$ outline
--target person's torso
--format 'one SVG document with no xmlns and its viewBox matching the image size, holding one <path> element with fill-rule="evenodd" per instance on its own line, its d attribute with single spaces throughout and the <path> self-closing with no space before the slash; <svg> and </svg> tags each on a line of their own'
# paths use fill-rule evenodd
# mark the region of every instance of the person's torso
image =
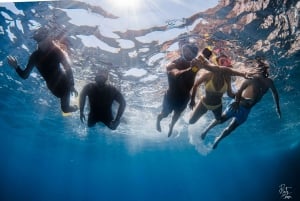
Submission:
<svg viewBox="0 0 300 201">
<path fill-rule="evenodd" d="M 188 96 L 190 93 L 191 88 L 193 87 L 196 74 L 197 73 L 195 73 L 191 71 L 187 71 L 187 72 L 175 77 L 171 75 L 168 75 L 169 87 L 169 91 L 175 96 Z M 182 70 L 186 69 L 190 67 L 190 62 L 186 61 L 182 59 L 178 59 L 173 62 L 176 64 L 177 69 Z"/>
<path fill-rule="evenodd" d="M 254 78 L 250 80 L 247 80 L 250 82 L 243 92 L 242 95 L 243 102 L 247 103 L 249 108 L 253 106 L 258 102 L 259 102 L 264 95 L 268 90 L 269 88 L 268 84 L 268 80 L 265 78 L 257 77 L 259 78 Z"/>
<path fill-rule="evenodd" d="M 217 79 L 216 79 L 217 77 L 216 76 L 212 74 L 211 79 L 208 80 L 205 84 L 205 88 L 206 92 L 215 93 L 223 94 L 227 91 L 228 87 L 227 83 L 224 77 L 225 76 L 222 76 Z"/>
<path fill-rule="evenodd" d="M 223 94 L 227 91 L 228 87 L 227 83 L 224 77 L 225 76 L 218 77 L 218 79 L 216 79 L 217 77 L 212 72 L 210 78 L 205 84 L 205 95 L 203 98 L 203 100 L 206 104 L 211 105 L 218 105 L 223 102 L 222 101 Z"/>
<path fill-rule="evenodd" d="M 59 49 L 54 47 L 54 48 L 44 52 L 40 50 L 35 51 L 34 53 L 35 65 L 38 70 L 47 83 L 48 82 L 52 82 L 50 81 L 54 79 L 52 78 L 57 78 L 57 80 L 62 73 L 62 69 L 60 67 L 60 63 L 62 60 L 63 54 Z"/>
<path fill-rule="evenodd" d="M 98 86 L 94 83 L 92 83 L 90 87 L 90 90 L 88 94 L 90 106 L 93 111 L 99 112 L 110 111 L 111 109 L 112 104 L 114 100 L 115 96 L 117 92 L 115 88 L 114 87 L 110 85 L 106 85 L 101 87 Z"/>
</svg>

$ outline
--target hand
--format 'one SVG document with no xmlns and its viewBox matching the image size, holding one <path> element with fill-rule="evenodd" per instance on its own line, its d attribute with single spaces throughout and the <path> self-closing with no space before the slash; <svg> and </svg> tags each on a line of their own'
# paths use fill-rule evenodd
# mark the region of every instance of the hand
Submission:
<svg viewBox="0 0 300 201">
<path fill-rule="evenodd" d="M 71 94 L 75 94 L 74 95 L 76 98 L 78 96 L 78 92 L 77 91 L 74 87 L 73 85 L 71 89 Z"/>
<path fill-rule="evenodd" d="M 112 120 L 108 126 L 110 129 L 115 130 L 118 126 L 120 124 L 120 120 L 113 120 L 113 122 Z"/>
<path fill-rule="evenodd" d="M 80 113 L 80 119 L 83 124 L 85 120 L 85 115 L 82 113 Z"/>
<path fill-rule="evenodd" d="M 195 100 L 191 99 L 193 100 L 191 100 L 189 105 L 190 109 L 193 109 L 195 105 Z"/>
<path fill-rule="evenodd" d="M 190 63 L 190 66 L 197 66 L 198 67 L 200 63 L 201 62 L 197 59 L 193 59 Z"/>
<path fill-rule="evenodd" d="M 231 109 L 237 112 L 238 112 L 239 108 L 239 103 L 237 102 L 233 102 L 230 107 Z"/>
<path fill-rule="evenodd" d="M 255 74 L 256 73 L 246 72 L 244 74 L 244 78 L 249 79 L 253 79 L 253 77 Z"/>
<path fill-rule="evenodd" d="M 200 54 L 198 57 L 198 61 L 199 61 L 201 65 L 208 65 L 209 63 L 209 62 L 204 56 Z"/>
<path fill-rule="evenodd" d="M 18 62 L 16 58 L 12 56 L 7 56 L 7 59 L 8 63 L 12 68 L 17 69 L 18 67 Z"/>
</svg>

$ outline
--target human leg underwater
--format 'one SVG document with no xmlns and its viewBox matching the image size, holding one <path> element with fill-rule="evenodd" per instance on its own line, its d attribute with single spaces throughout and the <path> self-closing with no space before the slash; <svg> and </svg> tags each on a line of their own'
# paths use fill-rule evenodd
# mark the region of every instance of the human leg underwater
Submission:
<svg viewBox="0 0 300 201">
<path fill-rule="evenodd" d="M 211 148 L 215 149 L 221 140 L 227 136 L 233 131 L 240 125 L 235 117 L 230 123 L 229 126 L 226 127 L 222 132 L 220 136 L 216 137 L 215 142 L 214 140 L 213 147 Z"/>
<path fill-rule="evenodd" d="M 203 115 L 208 111 L 206 107 L 202 104 L 202 100 L 200 100 L 192 114 L 189 120 L 189 124 L 193 124 L 197 122 L 200 118 Z"/>
<path fill-rule="evenodd" d="M 222 104 L 221 106 L 217 108 L 214 110 L 212 110 L 213 113 L 215 118 L 201 134 L 200 136 L 203 141 L 205 137 L 206 137 L 206 135 L 210 129 L 214 127 L 218 124 L 220 124 L 228 120 L 225 115 L 223 117 L 222 114 Z"/>
<path fill-rule="evenodd" d="M 66 94 L 60 98 L 61 104 L 61 109 L 64 113 L 75 112 L 77 109 L 78 111 L 78 106 L 75 105 L 71 106 L 70 103 L 70 93 Z"/>
</svg>

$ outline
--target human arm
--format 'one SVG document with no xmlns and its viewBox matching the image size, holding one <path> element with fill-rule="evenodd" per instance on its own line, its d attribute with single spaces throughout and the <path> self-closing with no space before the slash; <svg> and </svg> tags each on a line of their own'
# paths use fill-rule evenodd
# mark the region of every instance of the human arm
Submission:
<svg viewBox="0 0 300 201">
<path fill-rule="evenodd" d="M 238 90 L 235 95 L 235 101 L 232 105 L 232 107 L 234 110 L 238 110 L 240 104 L 241 98 L 242 100 L 242 95 L 244 91 L 249 85 L 250 84 L 249 80 L 245 80 L 242 84 Z"/>
<path fill-rule="evenodd" d="M 195 105 L 195 98 L 197 90 L 200 85 L 207 80 L 208 80 L 208 78 L 210 74 L 211 73 L 207 73 L 203 74 L 199 79 L 197 79 L 193 86 L 192 91 L 191 98 L 189 106 L 192 110 L 193 109 Z"/>
<path fill-rule="evenodd" d="M 85 120 L 84 110 L 86 98 L 86 96 L 88 96 L 89 85 L 86 85 L 82 90 L 80 94 L 79 99 L 80 115 L 80 119 L 83 124 Z"/>
<path fill-rule="evenodd" d="M 279 102 L 279 96 L 276 88 L 273 81 L 272 80 L 268 78 L 269 80 L 269 86 L 271 90 L 275 104 L 276 104 L 276 110 L 279 118 L 281 118 L 281 112 Z"/>
<path fill-rule="evenodd" d="M 251 74 L 247 72 L 244 72 L 240 71 L 227 67 L 223 66 L 219 66 L 212 63 L 208 60 L 202 55 L 199 55 L 197 59 L 195 59 L 191 62 L 191 66 L 197 66 L 200 70 L 200 68 L 204 68 L 206 70 L 210 71 L 214 73 L 221 73 L 228 76 L 239 76 L 249 79 L 247 78 L 251 78 Z"/>
<path fill-rule="evenodd" d="M 182 74 L 191 70 L 191 68 L 182 69 L 178 69 L 178 67 L 176 63 L 173 62 L 166 67 L 167 73 L 175 77 L 176 77 Z"/>
<path fill-rule="evenodd" d="M 235 98 L 235 95 L 232 90 L 232 86 L 231 77 L 227 77 L 225 78 L 225 82 L 226 82 L 228 87 L 227 88 L 227 95 L 231 98 Z"/>
<path fill-rule="evenodd" d="M 8 64 L 14 69 L 15 69 L 15 70 L 22 79 L 27 79 L 29 76 L 31 71 L 33 70 L 34 66 L 34 55 L 31 55 L 29 59 L 28 63 L 25 69 L 23 71 L 19 65 L 17 60 L 16 57 L 10 56 L 7 57 Z"/>
<path fill-rule="evenodd" d="M 117 92 L 115 96 L 115 102 L 116 100 L 119 104 L 119 106 L 117 114 L 114 120 L 110 123 L 109 128 L 113 130 L 115 130 L 118 126 L 120 122 L 120 118 L 121 118 L 125 110 L 126 106 L 126 102 L 122 94 L 118 91 Z"/>
</svg>

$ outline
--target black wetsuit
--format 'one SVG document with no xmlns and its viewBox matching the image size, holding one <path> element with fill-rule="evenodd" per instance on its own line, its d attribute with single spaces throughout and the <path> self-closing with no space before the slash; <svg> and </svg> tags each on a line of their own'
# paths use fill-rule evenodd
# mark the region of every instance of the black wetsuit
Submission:
<svg viewBox="0 0 300 201">
<path fill-rule="evenodd" d="M 89 127 L 94 126 L 97 122 L 102 121 L 107 127 L 109 124 L 113 119 L 112 109 L 112 105 L 114 100 L 125 103 L 125 101 L 121 93 L 114 87 L 110 85 L 105 84 L 105 85 L 100 86 L 95 83 L 90 83 L 85 86 L 82 90 L 80 96 L 80 112 L 83 112 L 85 101 L 86 96 L 88 96 L 89 100 L 90 110 L 88 118 L 88 125 Z"/>
<path fill-rule="evenodd" d="M 66 70 L 66 72 L 63 71 L 60 65 L 62 61 L 66 60 L 66 57 L 62 51 L 62 50 L 54 46 L 45 52 L 39 49 L 32 53 L 29 59 L 27 66 L 23 71 L 19 66 L 16 70 L 20 77 L 24 78 L 24 79 L 28 77 L 29 73 L 35 65 L 39 72 L 46 82 L 48 88 L 56 97 L 61 98 L 69 95 L 72 87 L 74 87 L 74 82 L 73 75 L 71 69 Z"/>
<path fill-rule="evenodd" d="M 192 71 L 187 71 L 176 77 L 172 75 L 168 74 L 168 79 L 169 87 L 164 97 L 163 104 L 163 112 L 164 114 L 168 114 L 172 112 L 173 110 L 181 113 L 186 107 L 190 99 L 190 90 L 192 89 L 194 82 L 196 74 Z M 177 69 L 182 70 L 186 69 L 190 67 L 190 62 L 185 60 L 181 58 L 180 58 L 172 62 L 176 64 Z"/>
</svg>

